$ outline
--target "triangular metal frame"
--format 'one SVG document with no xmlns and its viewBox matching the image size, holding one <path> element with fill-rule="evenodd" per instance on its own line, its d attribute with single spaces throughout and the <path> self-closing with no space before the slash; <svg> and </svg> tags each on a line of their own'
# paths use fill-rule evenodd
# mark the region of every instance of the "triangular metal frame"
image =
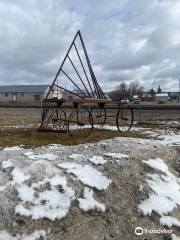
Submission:
<svg viewBox="0 0 180 240">
<path fill-rule="evenodd" d="M 92 68 L 86 48 L 81 34 L 80 30 L 78 30 L 66 54 L 55 77 L 51 86 L 50 87 L 45 99 L 48 99 L 50 94 L 54 87 L 58 88 L 64 91 L 66 91 L 82 99 L 87 98 L 101 99 L 105 99 L 106 97 L 98 83 L 96 77 Z M 78 77 L 84 88 L 85 89 L 81 89 L 73 79 L 64 71 L 63 67 L 66 61 L 69 61 L 71 64 Z M 68 78 L 68 80 L 77 88 L 78 92 L 79 93 L 75 92 L 69 90 L 57 83 L 58 77 L 61 73 Z M 84 81 L 74 64 L 73 61 L 70 56 L 70 51 L 71 53 L 72 48 L 74 48 L 78 57 L 80 63 L 83 70 L 85 76 L 85 80 Z M 79 38 L 82 47 L 90 75 L 90 80 L 89 78 L 80 55 L 78 49 L 76 45 L 76 40 Z"/>
</svg>

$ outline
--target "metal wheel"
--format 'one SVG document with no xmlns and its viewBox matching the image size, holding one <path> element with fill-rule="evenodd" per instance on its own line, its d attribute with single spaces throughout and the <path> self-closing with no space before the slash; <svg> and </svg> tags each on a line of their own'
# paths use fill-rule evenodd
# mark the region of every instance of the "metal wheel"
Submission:
<svg viewBox="0 0 180 240">
<path fill-rule="evenodd" d="M 121 106 L 123 107 L 119 107 L 119 109 L 117 113 L 116 119 L 116 123 L 117 127 L 120 132 L 127 131 L 129 131 L 131 129 L 133 122 L 134 115 L 133 114 L 133 109 L 129 106 L 125 107 Z"/>
<path fill-rule="evenodd" d="M 94 107 L 91 111 L 91 112 L 93 119 L 93 126 L 94 128 L 98 128 L 103 127 L 106 122 L 106 109 L 103 107 Z"/>
<path fill-rule="evenodd" d="M 69 117 L 67 125 L 68 131 L 70 135 L 70 136 L 75 137 L 88 137 L 91 133 L 93 129 L 93 120 L 91 112 L 88 109 L 78 108 L 73 111 L 72 112 Z"/>
<path fill-rule="evenodd" d="M 57 108 L 53 116 L 52 120 L 54 124 L 54 130 L 61 131 L 63 130 L 66 124 L 66 112 L 61 108 Z"/>
<path fill-rule="evenodd" d="M 48 130 L 57 131 L 61 131 L 63 130 L 66 123 L 66 115 L 65 111 L 61 108 L 47 108 L 43 110 L 43 128 L 47 129 Z"/>
</svg>

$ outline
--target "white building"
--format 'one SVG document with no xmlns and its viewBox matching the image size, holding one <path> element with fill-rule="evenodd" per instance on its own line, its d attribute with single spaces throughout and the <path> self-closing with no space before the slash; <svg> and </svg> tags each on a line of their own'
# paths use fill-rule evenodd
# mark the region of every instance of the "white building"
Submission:
<svg viewBox="0 0 180 240">
<path fill-rule="evenodd" d="M 157 103 L 162 104 L 166 104 L 168 101 L 169 97 L 168 93 L 157 93 L 156 95 L 156 99 Z"/>
<path fill-rule="evenodd" d="M 0 104 L 9 103 L 15 103 L 13 104 L 20 103 L 41 103 L 44 97 L 44 93 L 48 87 L 48 85 L 8 85 L 4 86 L 0 86 Z"/>
</svg>

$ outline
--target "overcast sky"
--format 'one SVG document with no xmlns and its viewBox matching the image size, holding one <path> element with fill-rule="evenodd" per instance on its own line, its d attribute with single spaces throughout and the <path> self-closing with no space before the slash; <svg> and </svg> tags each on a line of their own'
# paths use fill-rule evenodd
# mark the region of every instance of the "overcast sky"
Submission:
<svg viewBox="0 0 180 240">
<path fill-rule="evenodd" d="M 145 89 L 152 87 L 156 88 L 161 85 L 162 90 L 167 90 L 178 91 L 178 79 L 180 79 L 180 0 L 115 0 L 52 0 L 0 0 L 0 85 L 15 84 L 50 84 L 76 31 L 80 29 L 84 38 L 87 49 L 96 75 L 103 89 L 111 89 L 118 85 L 123 81 L 129 82 L 135 80 L 145 85 Z"/>
</svg>

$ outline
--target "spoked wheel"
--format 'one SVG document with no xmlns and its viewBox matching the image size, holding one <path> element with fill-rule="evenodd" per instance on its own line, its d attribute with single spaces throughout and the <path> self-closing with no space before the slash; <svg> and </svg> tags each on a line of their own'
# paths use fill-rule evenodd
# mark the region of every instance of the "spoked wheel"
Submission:
<svg viewBox="0 0 180 240">
<path fill-rule="evenodd" d="M 133 120 L 134 116 L 133 113 L 133 109 L 129 106 L 125 107 L 120 107 L 117 113 L 116 120 L 117 127 L 120 132 L 122 132 L 129 131 L 131 128 L 133 124 Z"/>
<path fill-rule="evenodd" d="M 93 129 L 93 120 L 91 112 L 87 109 L 79 108 L 77 108 L 70 114 L 67 125 L 70 136 L 75 137 L 88 137 L 91 133 Z"/>
<path fill-rule="evenodd" d="M 106 122 L 106 109 L 103 107 L 96 107 L 92 109 L 91 112 L 93 119 L 93 126 L 94 128 L 98 128 L 103 127 Z"/>
<path fill-rule="evenodd" d="M 52 120 L 54 128 L 54 130 L 61 131 L 64 129 L 66 122 L 66 112 L 61 108 L 57 108 L 55 112 L 54 113 Z"/>
<path fill-rule="evenodd" d="M 61 131 L 63 130 L 66 123 L 66 115 L 65 111 L 61 108 L 48 108 L 43 110 L 43 125 L 42 127 L 47 130 L 56 131 Z"/>
</svg>

